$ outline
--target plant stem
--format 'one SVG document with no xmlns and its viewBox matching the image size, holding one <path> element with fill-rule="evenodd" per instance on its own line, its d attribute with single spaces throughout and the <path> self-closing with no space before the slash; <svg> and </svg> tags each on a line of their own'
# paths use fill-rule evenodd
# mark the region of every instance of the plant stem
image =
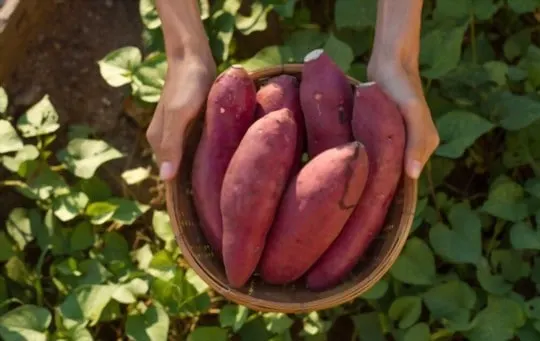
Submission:
<svg viewBox="0 0 540 341">
<path fill-rule="evenodd" d="M 37 299 L 36 297 L 37 305 L 39 306 L 43 306 L 44 300 L 43 289 L 41 281 L 42 277 L 42 269 L 45 258 L 46 255 L 49 249 L 47 248 L 41 252 L 38 262 L 36 266 L 36 278 L 34 284 L 34 286 L 36 291 Z"/>
<path fill-rule="evenodd" d="M 476 38 L 475 21 L 475 17 L 472 9 L 471 8 L 470 23 L 470 38 L 472 55 L 473 63 L 476 64 L 477 62 L 477 49 Z"/>
</svg>

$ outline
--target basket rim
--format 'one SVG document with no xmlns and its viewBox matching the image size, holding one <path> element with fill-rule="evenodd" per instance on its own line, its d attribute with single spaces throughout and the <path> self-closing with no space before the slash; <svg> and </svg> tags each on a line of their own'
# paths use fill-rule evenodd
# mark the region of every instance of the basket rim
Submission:
<svg viewBox="0 0 540 341">
<path fill-rule="evenodd" d="M 211 272 L 207 271 L 203 264 L 199 262 L 191 246 L 188 242 L 180 225 L 181 218 L 178 213 L 177 204 L 179 202 L 177 189 L 178 177 L 165 183 L 166 195 L 166 204 L 174 234 L 183 256 L 189 265 L 201 278 L 211 288 L 227 299 L 235 303 L 257 311 L 264 312 L 302 313 L 331 308 L 351 301 L 370 289 L 388 272 L 399 256 L 407 241 L 412 225 L 417 202 L 418 181 L 407 176 L 404 172 L 399 186 L 403 188 L 404 198 L 404 208 L 407 207 L 407 212 L 402 210 L 394 239 L 388 251 L 381 256 L 380 260 L 373 270 L 348 288 L 323 298 L 315 298 L 306 303 L 290 302 L 279 302 L 255 297 L 232 288 L 224 288 Z M 291 63 L 262 67 L 248 72 L 253 81 L 282 74 L 296 74 L 301 72 L 304 64 L 295 64 Z M 349 82 L 354 86 L 362 83 L 356 79 L 347 75 Z M 198 117 L 204 113 L 200 112 Z"/>
</svg>

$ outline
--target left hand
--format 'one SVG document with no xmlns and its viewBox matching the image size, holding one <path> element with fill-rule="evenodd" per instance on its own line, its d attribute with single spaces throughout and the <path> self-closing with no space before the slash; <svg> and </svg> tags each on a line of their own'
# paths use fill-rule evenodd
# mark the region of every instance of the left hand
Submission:
<svg viewBox="0 0 540 341">
<path fill-rule="evenodd" d="M 409 177 L 417 179 L 426 163 L 439 144 L 440 140 L 438 133 L 431 116 L 431 112 L 424 96 L 418 68 L 415 64 L 401 59 L 397 53 L 395 58 L 386 56 L 382 57 L 375 52 L 371 58 L 368 67 L 368 79 L 377 83 L 398 106 L 405 120 L 407 133 L 407 140 L 405 156 L 405 171 Z"/>
</svg>

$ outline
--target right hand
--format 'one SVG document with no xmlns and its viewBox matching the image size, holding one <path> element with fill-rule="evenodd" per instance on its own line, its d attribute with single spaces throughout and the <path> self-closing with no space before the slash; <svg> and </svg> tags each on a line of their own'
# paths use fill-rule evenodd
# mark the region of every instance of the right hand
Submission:
<svg viewBox="0 0 540 341">
<path fill-rule="evenodd" d="M 147 138 L 156 156 L 160 172 L 160 177 L 166 181 L 173 179 L 176 175 L 182 160 L 184 137 L 187 128 L 191 121 L 198 115 L 206 100 L 210 88 L 216 76 L 216 67 L 214 61 L 210 58 L 204 59 L 198 56 L 186 56 L 180 60 L 169 60 L 167 73 L 163 91 L 152 120 L 146 132 Z"/>
</svg>

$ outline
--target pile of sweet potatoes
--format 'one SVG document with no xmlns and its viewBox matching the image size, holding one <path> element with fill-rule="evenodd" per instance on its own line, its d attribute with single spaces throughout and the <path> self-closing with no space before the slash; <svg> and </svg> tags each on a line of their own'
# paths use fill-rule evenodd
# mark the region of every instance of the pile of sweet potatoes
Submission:
<svg viewBox="0 0 540 341">
<path fill-rule="evenodd" d="M 306 54 L 301 80 L 289 75 L 274 76 L 258 89 L 243 67 L 234 66 L 222 73 L 215 81 L 208 96 L 203 132 L 195 156 L 192 173 L 192 184 L 195 206 L 202 230 L 209 243 L 222 260 L 230 286 L 236 288 L 244 286 L 256 272 L 267 283 L 281 285 L 304 279 L 308 288 L 315 290 L 325 290 L 342 282 L 362 257 L 382 227 L 402 173 L 405 138 L 405 125 L 397 107 L 375 83 L 365 83 L 353 88 L 346 76 L 323 50 L 319 49 Z M 306 153 L 308 161 L 301 161 Z"/>
</svg>

